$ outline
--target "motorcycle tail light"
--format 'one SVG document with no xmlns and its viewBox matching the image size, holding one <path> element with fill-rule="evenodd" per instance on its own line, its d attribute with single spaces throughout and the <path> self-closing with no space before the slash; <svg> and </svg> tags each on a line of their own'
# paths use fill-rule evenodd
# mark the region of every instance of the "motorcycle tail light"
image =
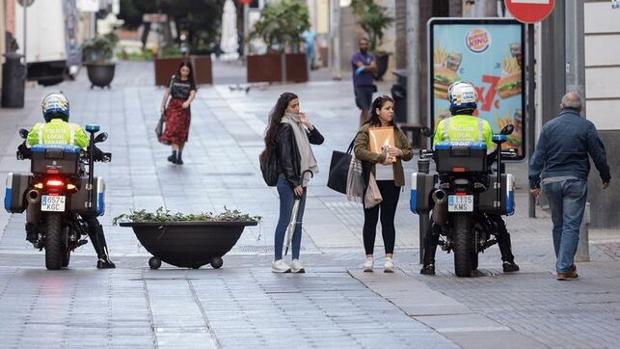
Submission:
<svg viewBox="0 0 620 349">
<path fill-rule="evenodd" d="M 62 180 L 54 179 L 49 179 L 48 181 L 47 179 L 46 186 L 49 187 L 56 188 L 65 186 L 64 185 L 64 183 Z"/>
<path fill-rule="evenodd" d="M 36 183 L 35 185 L 34 183 L 34 188 L 39 189 L 43 189 L 44 186 L 43 183 Z"/>
<path fill-rule="evenodd" d="M 459 173 L 464 173 L 466 169 L 463 167 L 453 167 L 452 170 L 452 172 Z"/>
<path fill-rule="evenodd" d="M 70 183 L 66 185 L 66 189 L 69 190 L 75 190 L 76 188 L 76 186 L 72 184 L 70 184 Z"/>
</svg>

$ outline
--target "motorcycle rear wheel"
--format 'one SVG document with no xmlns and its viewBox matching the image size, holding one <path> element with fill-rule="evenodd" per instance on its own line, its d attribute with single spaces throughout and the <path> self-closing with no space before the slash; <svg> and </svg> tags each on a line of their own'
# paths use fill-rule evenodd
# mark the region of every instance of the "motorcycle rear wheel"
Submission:
<svg viewBox="0 0 620 349">
<path fill-rule="evenodd" d="M 453 223 L 454 235 L 454 258 L 455 274 L 459 277 L 471 277 L 474 265 L 472 256 L 475 252 L 474 245 L 474 235 L 470 226 L 471 220 L 469 215 L 465 214 L 455 214 Z M 477 254 L 476 256 L 476 263 L 477 261 Z"/>
<path fill-rule="evenodd" d="M 66 248 L 63 237 L 62 220 L 62 216 L 57 213 L 52 213 L 47 215 L 47 228 L 45 246 L 45 262 L 47 270 L 56 270 L 61 269 L 65 261 Z"/>
</svg>

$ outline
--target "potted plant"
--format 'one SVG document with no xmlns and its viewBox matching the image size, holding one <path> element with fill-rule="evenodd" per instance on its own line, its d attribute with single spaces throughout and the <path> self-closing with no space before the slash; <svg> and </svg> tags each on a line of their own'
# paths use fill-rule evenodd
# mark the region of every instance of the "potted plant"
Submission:
<svg viewBox="0 0 620 349">
<path fill-rule="evenodd" d="M 82 57 L 83 64 L 87 67 L 88 77 L 91 84 L 91 89 L 95 86 L 102 87 L 106 87 L 110 88 L 110 84 L 114 77 L 115 69 L 115 64 L 112 60 L 114 56 L 114 51 L 118 38 L 114 33 L 110 33 L 103 36 L 97 36 L 84 42 L 81 47 Z"/>
<path fill-rule="evenodd" d="M 377 4 L 372 0 L 352 0 L 351 5 L 355 16 L 357 17 L 358 23 L 367 34 L 369 41 L 369 51 L 374 54 L 377 60 L 377 72 L 374 79 L 381 81 L 383 76 L 387 70 L 389 62 L 389 53 L 377 49 L 380 45 L 384 35 L 384 31 L 390 27 L 394 21 L 394 18 L 389 16 L 386 7 Z"/>
<path fill-rule="evenodd" d="M 247 72 L 248 82 L 271 82 L 284 81 L 303 82 L 308 81 L 308 74 L 307 61 L 304 53 L 300 53 L 301 34 L 310 28 L 308 5 L 296 0 L 283 0 L 269 4 L 262 10 L 260 18 L 253 27 L 247 40 L 261 39 L 267 46 L 268 54 L 260 55 L 247 55 Z"/>
<path fill-rule="evenodd" d="M 162 260 L 177 267 L 199 268 L 205 264 L 209 264 L 216 269 L 220 268 L 223 264 L 222 256 L 228 252 L 237 242 L 246 226 L 256 226 L 261 218 L 243 213 L 237 210 L 230 210 L 225 207 L 224 212 L 216 214 L 209 212 L 194 214 L 173 213 L 161 207 L 154 212 L 143 210 L 132 211 L 128 214 L 122 214 L 114 218 L 113 223 L 125 227 L 132 227 L 139 241 L 153 256 L 149 260 L 149 266 L 153 269 L 158 269 L 161 265 Z"/>
</svg>

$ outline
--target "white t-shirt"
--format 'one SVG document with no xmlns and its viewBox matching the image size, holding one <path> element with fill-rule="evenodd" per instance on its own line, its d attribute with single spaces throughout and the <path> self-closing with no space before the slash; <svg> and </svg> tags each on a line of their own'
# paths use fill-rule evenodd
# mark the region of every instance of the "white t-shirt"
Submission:
<svg viewBox="0 0 620 349">
<path fill-rule="evenodd" d="M 394 180 L 394 173 L 393 166 L 392 164 L 386 165 L 382 165 L 384 164 L 377 163 L 376 166 L 376 175 L 375 177 L 377 181 L 384 180 Z"/>
</svg>

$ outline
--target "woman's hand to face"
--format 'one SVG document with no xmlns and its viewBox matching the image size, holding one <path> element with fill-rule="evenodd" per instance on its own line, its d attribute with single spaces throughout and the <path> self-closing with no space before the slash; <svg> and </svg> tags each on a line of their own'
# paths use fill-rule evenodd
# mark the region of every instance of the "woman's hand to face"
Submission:
<svg viewBox="0 0 620 349">
<path fill-rule="evenodd" d="M 310 121 L 309 120 L 305 113 L 301 112 L 299 114 L 299 118 L 302 124 L 304 124 L 308 129 L 312 130 L 314 127 Z"/>
</svg>

